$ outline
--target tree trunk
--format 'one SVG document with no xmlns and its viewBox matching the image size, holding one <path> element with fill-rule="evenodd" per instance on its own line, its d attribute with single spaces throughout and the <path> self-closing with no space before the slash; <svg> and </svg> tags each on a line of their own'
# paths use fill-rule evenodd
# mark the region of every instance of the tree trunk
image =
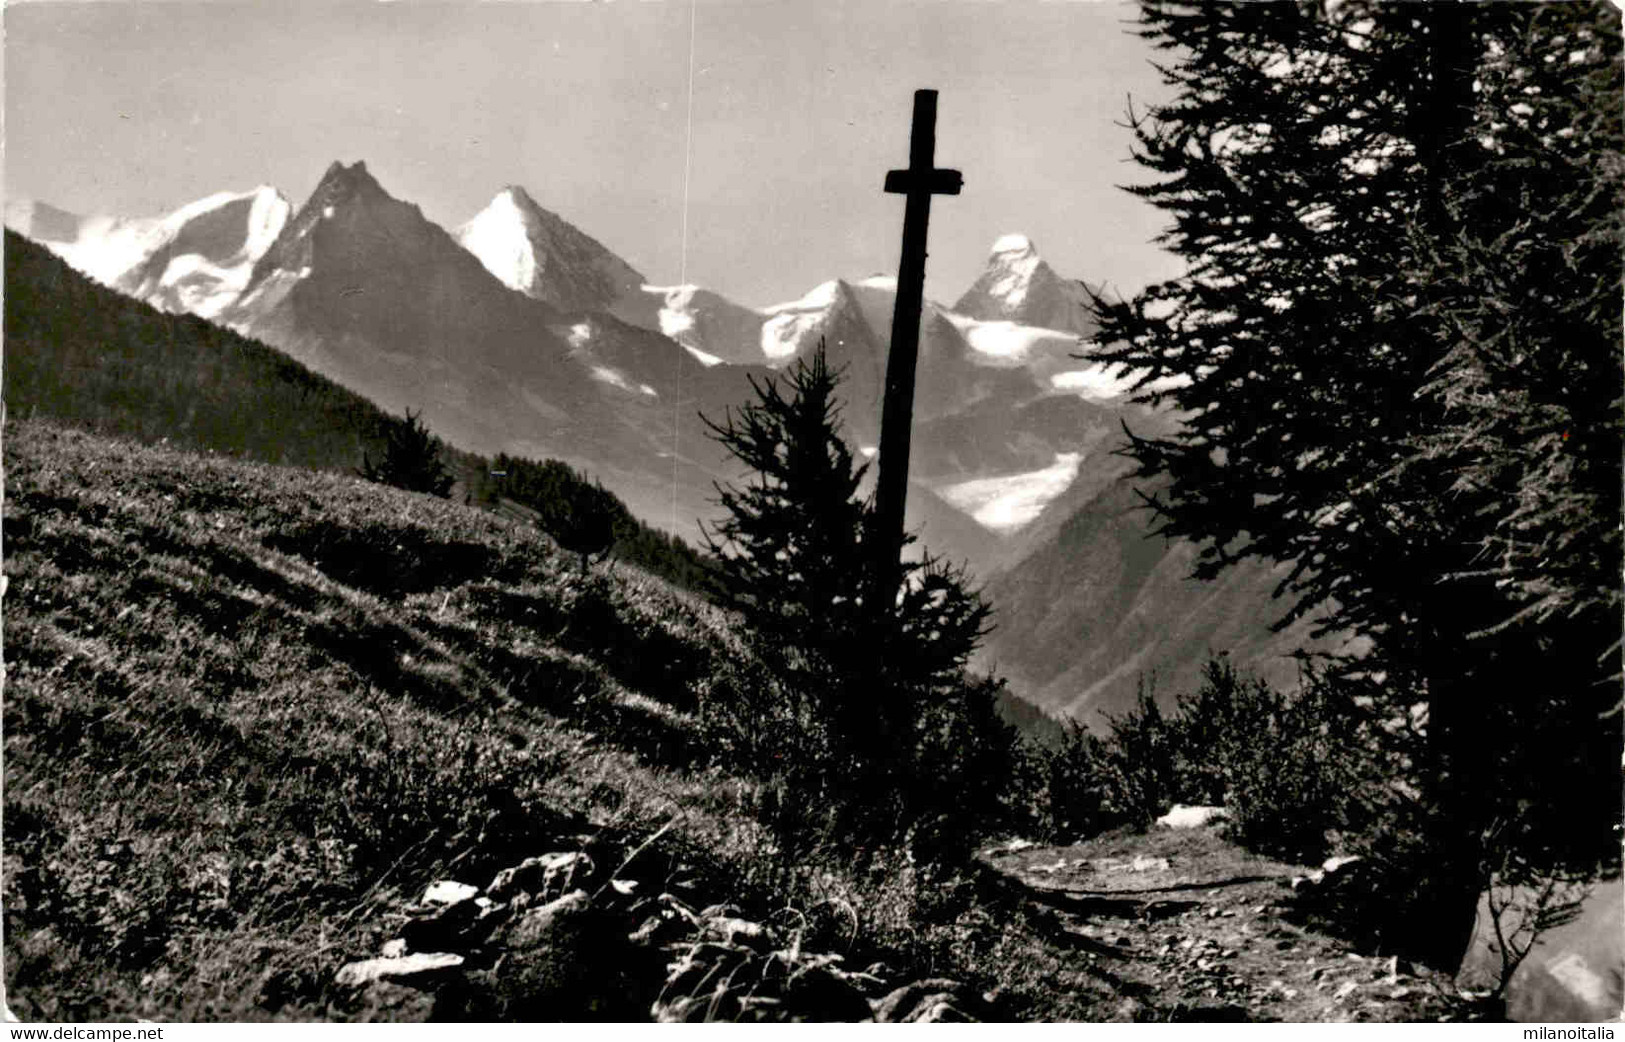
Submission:
<svg viewBox="0 0 1625 1042">
<path fill-rule="evenodd" d="M 1486 883 L 1484 839 L 1486 798 L 1479 786 L 1477 763 L 1483 761 L 1482 741 L 1494 739 L 1472 726 L 1473 717 L 1468 688 L 1473 685 L 1473 674 L 1465 669 L 1460 678 L 1433 686 L 1429 700 L 1428 739 L 1431 756 L 1426 782 L 1431 788 L 1430 834 L 1424 855 L 1433 863 L 1425 865 L 1412 923 L 1412 950 L 1418 959 L 1440 970 L 1455 973 L 1471 938 L 1479 897 Z"/>
</svg>

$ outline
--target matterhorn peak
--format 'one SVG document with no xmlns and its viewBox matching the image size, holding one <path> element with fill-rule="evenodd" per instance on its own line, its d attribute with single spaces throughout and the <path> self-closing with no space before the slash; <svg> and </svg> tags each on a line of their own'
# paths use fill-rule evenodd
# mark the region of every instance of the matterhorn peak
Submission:
<svg viewBox="0 0 1625 1042">
<path fill-rule="evenodd" d="M 1009 321 L 1031 326 L 1081 333 L 1092 331 L 1094 325 L 1084 304 L 1086 296 L 1081 284 L 1063 279 L 1041 257 L 1031 239 L 1024 234 L 1012 233 L 1000 237 L 993 243 L 984 272 L 954 306 L 953 312 L 984 321 Z"/>
<path fill-rule="evenodd" d="M 995 241 L 990 252 L 991 257 L 996 258 L 1003 255 L 1018 254 L 1028 254 L 1037 255 L 1037 251 L 1031 239 L 1021 233 L 1010 233 L 1002 236 Z"/>
</svg>

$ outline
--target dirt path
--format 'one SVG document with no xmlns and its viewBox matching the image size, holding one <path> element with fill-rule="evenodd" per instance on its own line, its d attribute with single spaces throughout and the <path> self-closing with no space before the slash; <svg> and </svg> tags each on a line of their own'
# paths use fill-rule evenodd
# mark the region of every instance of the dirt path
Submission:
<svg viewBox="0 0 1625 1042">
<path fill-rule="evenodd" d="M 1222 1022 L 1408 1022 L 1464 1019 L 1468 1012 L 1447 979 L 1375 953 L 1360 954 L 1343 941 L 1289 922 L 1292 877 L 1310 870 L 1250 855 L 1221 840 L 1211 829 L 1158 830 L 1142 835 L 1110 835 L 1072 846 L 1029 846 L 1018 842 L 982 851 L 978 859 L 1053 944 L 1068 950 L 1131 1000 L 1125 1013 L 1133 1019 Z"/>
</svg>

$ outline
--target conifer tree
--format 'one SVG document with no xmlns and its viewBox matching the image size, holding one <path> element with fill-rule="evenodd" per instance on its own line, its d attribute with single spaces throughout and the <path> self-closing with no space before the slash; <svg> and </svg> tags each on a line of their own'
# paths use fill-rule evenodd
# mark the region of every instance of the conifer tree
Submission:
<svg viewBox="0 0 1625 1042">
<path fill-rule="evenodd" d="M 421 421 L 421 413 L 415 414 L 408 409 L 404 420 L 394 422 L 386 434 L 386 443 L 379 462 L 375 465 L 368 454 L 364 454 L 364 465 L 356 470 L 359 475 L 371 481 L 387 484 L 410 491 L 427 493 L 443 498 L 447 498 L 456 479 L 440 459 L 442 444 Z"/>
<path fill-rule="evenodd" d="M 858 494 L 867 466 L 855 466 L 853 453 L 839 433 L 838 374 L 829 368 L 822 342 L 810 361 L 797 359 L 783 380 L 749 378 L 757 399 L 717 423 L 701 417 L 711 432 L 754 476 L 744 487 L 718 486 L 719 503 L 728 513 L 704 538 L 720 564 L 724 594 L 768 639 L 804 642 L 826 651 L 849 645 L 863 626 L 865 507 Z"/>
<path fill-rule="evenodd" d="M 584 571 L 593 558 L 605 559 L 614 550 L 618 537 L 617 529 L 632 522 L 621 503 L 599 483 L 588 484 L 584 480 L 564 494 L 547 503 L 541 511 L 543 527 L 554 537 L 562 548 L 580 555 L 581 565 Z"/>
<path fill-rule="evenodd" d="M 718 486 L 719 501 L 728 513 L 705 536 L 719 567 L 721 592 L 763 638 L 792 682 L 814 686 L 841 754 L 874 785 L 905 789 L 922 712 L 934 701 L 965 695 L 963 668 L 987 630 L 989 610 L 961 570 L 932 558 L 900 565 L 899 594 L 889 603 L 873 602 L 867 540 L 873 523 L 871 506 L 859 493 L 867 467 L 858 464 L 840 432 L 839 374 L 829 368 L 822 342 L 810 359 L 795 361 L 782 380 L 751 381 L 757 398 L 719 423 L 705 420 L 712 433 L 754 476 L 743 486 Z"/>
<path fill-rule="evenodd" d="M 1324 627 L 1369 637 L 1372 653 L 1347 668 L 1380 677 L 1395 701 L 1427 704 L 1426 745 L 1416 765 L 1428 800 L 1435 883 L 1414 921 L 1439 963 L 1458 955 L 1487 866 L 1506 861 L 1488 837 L 1550 864 L 1600 855 L 1618 818 L 1619 785 L 1595 747 L 1602 715 L 1616 703 L 1596 663 L 1618 639 L 1619 518 L 1619 14 L 1586 5 L 1349 3 L 1144 4 L 1141 31 L 1169 56 L 1161 68 L 1174 100 L 1133 116 L 1137 160 L 1158 179 L 1129 189 L 1173 218 L 1162 242 L 1189 262 L 1187 273 L 1120 303 L 1099 299 L 1101 357 L 1142 372 L 1141 401 L 1173 404 L 1190 418 L 1172 438 L 1130 440 L 1143 474 L 1171 477 L 1170 491 L 1152 500 L 1161 532 L 1199 541 L 1203 578 L 1248 555 L 1292 563 L 1286 620 L 1317 611 Z"/>
</svg>

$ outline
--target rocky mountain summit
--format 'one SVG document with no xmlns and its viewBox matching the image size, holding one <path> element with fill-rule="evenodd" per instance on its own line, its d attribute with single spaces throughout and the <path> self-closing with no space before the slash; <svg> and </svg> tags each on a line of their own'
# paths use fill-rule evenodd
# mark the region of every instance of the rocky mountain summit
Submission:
<svg viewBox="0 0 1625 1042">
<path fill-rule="evenodd" d="M 1031 239 L 1021 233 L 1002 236 L 993 244 L 985 271 L 953 306 L 955 312 L 982 320 L 1004 320 L 1042 328 L 1069 331 L 1085 337 L 1093 334 L 1095 325 L 1087 310 L 1087 295 L 1081 283 L 1061 278 L 1039 254 Z"/>
<path fill-rule="evenodd" d="M 506 286 L 565 312 L 605 311 L 634 325 L 650 328 L 658 326 L 658 306 L 644 290 L 645 278 L 607 248 L 564 219 L 538 205 L 522 186 L 508 185 L 498 192 L 484 210 L 454 231 L 454 238 Z"/>
</svg>

